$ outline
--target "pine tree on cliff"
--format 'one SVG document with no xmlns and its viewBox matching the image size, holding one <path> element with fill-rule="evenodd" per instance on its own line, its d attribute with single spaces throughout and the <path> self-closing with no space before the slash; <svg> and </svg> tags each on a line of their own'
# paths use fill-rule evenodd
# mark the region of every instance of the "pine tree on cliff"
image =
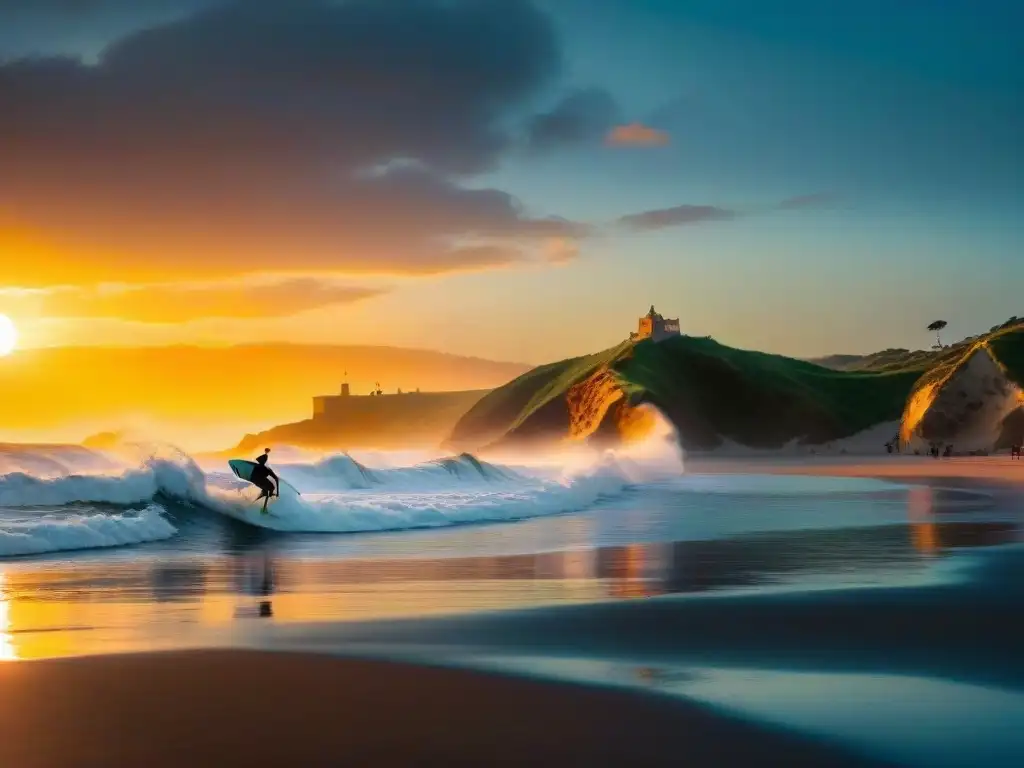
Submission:
<svg viewBox="0 0 1024 768">
<path fill-rule="evenodd" d="M 940 331 L 947 326 L 947 322 L 943 320 L 937 320 L 928 325 L 927 330 L 932 331 L 936 333 L 936 340 L 937 342 L 934 348 L 941 349 L 942 345 L 940 335 Z"/>
</svg>

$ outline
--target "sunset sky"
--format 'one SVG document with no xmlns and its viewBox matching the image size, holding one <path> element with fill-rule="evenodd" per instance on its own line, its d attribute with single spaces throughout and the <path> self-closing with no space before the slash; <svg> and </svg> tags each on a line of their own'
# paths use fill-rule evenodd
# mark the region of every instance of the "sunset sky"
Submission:
<svg viewBox="0 0 1024 768">
<path fill-rule="evenodd" d="M 650 304 L 681 320 L 682 330 L 738 346 L 801 355 L 929 346 L 928 322 L 946 318 L 951 338 L 974 334 L 1023 311 L 1024 73 L 1019 50 L 1024 5 L 1010 0 L 835 0 L 358 0 L 332 3 L 313 0 L 0 0 L 0 311 L 15 319 L 23 346 L 130 345 L 272 341 L 394 345 L 534 363 L 602 349 L 624 338 Z"/>
</svg>

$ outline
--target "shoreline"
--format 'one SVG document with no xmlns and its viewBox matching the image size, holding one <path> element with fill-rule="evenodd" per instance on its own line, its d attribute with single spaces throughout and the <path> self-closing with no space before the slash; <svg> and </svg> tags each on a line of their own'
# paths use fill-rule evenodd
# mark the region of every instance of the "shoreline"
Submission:
<svg viewBox="0 0 1024 768">
<path fill-rule="evenodd" d="M 694 454 L 684 458 L 685 471 L 697 474 L 781 474 L 911 480 L 915 479 L 948 478 L 971 480 L 996 481 L 1013 485 L 1024 484 L 1024 461 L 1001 456 L 936 458 L 925 456 L 898 455 L 881 457 L 866 455 L 815 456 L 765 456 L 735 457 Z"/>
</svg>

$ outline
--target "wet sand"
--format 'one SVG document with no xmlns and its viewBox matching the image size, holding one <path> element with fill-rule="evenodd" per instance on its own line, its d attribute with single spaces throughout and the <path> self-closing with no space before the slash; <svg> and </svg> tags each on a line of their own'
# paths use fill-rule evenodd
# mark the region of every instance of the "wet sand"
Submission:
<svg viewBox="0 0 1024 768">
<path fill-rule="evenodd" d="M 791 458 L 782 456 L 778 457 L 734 458 L 695 455 L 686 459 L 686 472 L 743 474 L 760 473 L 882 478 L 906 480 L 936 478 L 946 478 L 1024 484 L 1024 461 L 1011 459 L 1007 456 L 934 458 L 922 456 L 832 456 Z"/>
<path fill-rule="evenodd" d="M 54 660 L 0 665 L 0 765 L 24 768 L 215 765 L 220 766 L 435 765 L 783 765 L 865 765 L 869 763 L 829 745 L 713 713 L 699 705 L 667 698 L 452 669 L 302 654 L 241 651 L 198 651 Z"/>
<path fill-rule="evenodd" d="M 266 626 L 251 638 L 257 647 L 306 651 L 397 654 L 436 659 L 508 654 L 675 663 L 681 661 L 745 665 L 758 668 L 801 669 L 935 676 L 980 685 L 996 685 L 1024 691 L 1024 622 L 1017 619 L 1024 591 L 1024 547 L 1012 546 L 985 551 L 961 566 L 958 578 L 926 586 L 788 590 L 776 593 L 710 594 L 696 599 L 667 597 L 436 618 L 338 624 Z"/>
</svg>

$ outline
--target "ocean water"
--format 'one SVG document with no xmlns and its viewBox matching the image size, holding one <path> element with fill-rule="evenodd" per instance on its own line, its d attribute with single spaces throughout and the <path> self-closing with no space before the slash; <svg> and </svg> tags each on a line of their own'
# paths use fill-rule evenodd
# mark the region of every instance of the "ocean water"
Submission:
<svg viewBox="0 0 1024 768">
<path fill-rule="evenodd" d="M 470 455 L 411 458 L 376 454 L 365 464 L 348 454 L 322 456 L 310 461 L 286 461 L 272 465 L 286 481 L 265 516 L 255 502 L 258 490 L 233 475 L 223 461 L 199 461 L 169 446 L 127 445 L 112 453 L 73 446 L 6 446 L 0 453 L 0 557 L 6 558 L 169 542 L 164 551 L 206 551 L 215 547 L 216 533 L 242 528 L 282 534 L 348 534 L 408 531 L 520 520 L 585 510 L 640 483 L 678 474 L 677 468 L 656 462 L 641 465 L 611 454 L 568 466 L 546 464 L 512 467 L 483 462 Z"/>
<path fill-rule="evenodd" d="M 275 449 L 273 466 L 289 484 L 262 517 L 252 487 L 232 476 L 223 459 L 193 458 L 168 446 L 126 445 L 113 452 L 66 446 L 0 446 L 0 660 L 187 647 L 263 647 L 391 656 L 596 684 L 634 687 L 828 739 L 886 761 L 912 765 L 1003 765 L 1021 749 L 1024 629 L 1018 615 L 1024 592 L 1024 503 L 1018 490 L 941 481 L 900 483 L 865 478 L 688 472 L 674 442 L 664 436 L 620 452 L 581 452 L 500 462 L 408 452 L 317 455 Z"/>
</svg>

